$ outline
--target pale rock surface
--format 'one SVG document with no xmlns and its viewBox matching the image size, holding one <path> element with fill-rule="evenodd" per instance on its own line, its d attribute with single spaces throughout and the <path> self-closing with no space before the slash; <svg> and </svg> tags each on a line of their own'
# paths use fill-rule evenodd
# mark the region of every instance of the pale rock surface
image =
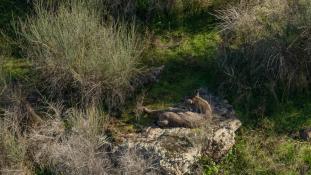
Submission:
<svg viewBox="0 0 311 175">
<path fill-rule="evenodd" d="M 191 174 L 195 163 L 203 156 L 208 156 L 216 161 L 220 160 L 235 144 L 235 131 L 241 126 L 241 122 L 236 118 L 235 113 L 231 105 L 229 105 L 227 101 L 211 95 L 205 89 L 200 89 L 200 96 L 208 101 L 212 106 L 214 110 L 214 118 L 202 128 L 171 128 L 149 127 L 142 132 L 126 139 L 124 143 L 115 148 L 113 152 L 120 154 L 121 150 L 136 149 L 135 153 L 147 159 L 153 158 L 153 165 L 159 170 L 159 174 L 169 174 L 173 175 L 186 174 Z"/>
</svg>

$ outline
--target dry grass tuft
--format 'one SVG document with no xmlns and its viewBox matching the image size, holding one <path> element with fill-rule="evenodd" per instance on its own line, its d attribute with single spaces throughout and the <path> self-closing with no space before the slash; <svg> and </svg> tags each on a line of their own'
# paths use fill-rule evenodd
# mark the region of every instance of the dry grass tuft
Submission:
<svg viewBox="0 0 311 175">
<path fill-rule="evenodd" d="M 278 94 L 287 95 L 291 92 L 306 89 L 310 86 L 310 58 L 311 53 L 310 50 L 311 28 L 310 24 L 311 2 L 303 0 L 293 2 L 289 0 L 263 0 L 253 2 L 247 1 L 219 12 L 217 16 L 221 21 L 220 26 L 222 33 L 223 42 L 219 49 L 220 53 L 219 64 L 224 71 L 227 78 L 224 84 L 225 89 L 233 89 L 235 93 L 237 92 L 241 99 L 250 98 L 252 93 L 259 93 L 274 97 L 277 101 L 281 96 Z"/>
<path fill-rule="evenodd" d="M 27 21 L 21 23 L 21 35 L 26 42 L 26 49 L 28 56 L 47 82 L 45 82 L 44 88 L 53 95 L 58 94 L 65 94 L 77 88 L 80 94 L 80 98 L 86 104 L 104 101 L 111 108 L 120 106 L 123 103 L 128 91 L 131 90 L 131 81 L 139 71 L 140 54 L 142 49 L 142 42 L 136 32 L 135 26 L 118 23 L 103 23 L 100 8 L 94 8 L 93 1 L 70 1 L 66 3 L 60 3 L 57 10 L 49 10 L 46 6 L 39 2 L 35 3 L 35 8 L 36 16 L 31 18 L 29 17 Z"/>
<path fill-rule="evenodd" d="M 131 149 L 126 150 L 119 158 L 118 162 L 120 162 L 119 168 L 119 173 L 116 174 L 118 174 L 141 175 L 145 174 L 150 175 L 156 175 L 161 174 L 161 170 L 159 170 L 156 164 L 157 160 L 153 157 L 143 157 L 141 154 L 139 149 L 135 148 L 131 148 Z"/>
<path fill-rule="evenodd" d="M 54 173 L 59 174 L 125 174 L 143 174 L 147 173 L 152 174 L 151 172 L 157 172 L 152 166 L 153 158 L 147 159 L 137 156 L 136 150 L 126 150 L 119 155 L 111 152 L 111 145 L 104 133 L 107 116 L 100 110 L 94 107 L 92 107 L 84 111 L 73 109 L 67 111 L 65 116 L 70 132 L 65 130 L 65 123 L 59 119 L 55 118 L 47 122 L 39 128 L 37 128 L 29 135 L 29 142 L 32 148 L 32 158 L 36 164 L 40 165 L 41 168 L 48 169 Z"/>
<path fill-rule="evenodd" d="M 18 117 L 24 117 L 23 115 L 21 116 L 21 111 L 17 108 L 10 108 L 12 109 L 5 110 L 3 116 L 0 115 L 0 174 L 27 174 L 31 171 L 31 167 L 28 166 L 28 162 L 26 156 L 27 147 L 26 146 L 26 140 L 23 136 L 21 125 L 21 119 Z"/>
<path fill-rule="evenodd" d="M 1 174 L 32 174 L 38 170 L 47 170 L 52 173 L 59 174 L 67 174 L 71 175 L 80 174 L 145 174 L 145 173 L 154 174 L 158 172 L 153 165 L 153 159 L 138 156 L 137 150 L 133 149 L 124 150 L 121 154 L 112 152 L 112 146 L 105 133 L 108 116 L 101 110 L 93 106 L 82 110 L 73 108 L 65 111 L 63 106 L 59 103 L 53 104 L 49 104 L 45 114 L 41 122 L 35 125 L 28 125 L 24 127 L 22 118 L 26 116 L 19 110 L 18 106 L 14 107 L 15 103 L 12 103 L 12 107 L 5 111 L 4 118 L 0 118 L 0 170 Z"/>
<path fill-rule="evenodd" d="M 107 157 L 104 153 L 100 151 L 101 146 L 106 143 L 104 132 L 104 122 L 107 115 L 93 107 L 83 111 L 72 109 L 62 113 L 63 109 L 61 105 L 50 104 L 51 117 L 54 113 L 54 117 L 47 121 L 39 127 L 33 128 L 29 135 L 28 144 L 31 149 L 29 151 L 33 161 L 43 169 L 48 169 L 57 174 L 108 174 L 109 167 L 112 166 Z M 67 122 L 65 122 L 59 117 L 63 115 Z"/>
</svg>

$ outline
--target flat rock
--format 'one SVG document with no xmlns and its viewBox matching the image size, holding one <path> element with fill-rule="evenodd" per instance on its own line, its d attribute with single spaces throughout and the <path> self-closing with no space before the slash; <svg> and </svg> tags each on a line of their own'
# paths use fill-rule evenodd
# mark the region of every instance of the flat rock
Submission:
<svg viewBox="0 0 311 175">
<path fill-rule="evenodd" d="M 235 117 L 233 109 L 225 108 L 228 106 L 228 102 L 223 100 L 211 101 L 214 99 L 220 99 L 210 95 L 205 91 L 200 95 L 210 102 L 214 108 L 221 109 L 226 109 L 224 110 L 215 110 L 213 119 L 203 127 L 197 128 L 171 128 L 149 127 L 144 130 L 144 131 L 126 139 L 124 143 L 115 148 L 115 152 L 120 154 L 124 150 L 133 149 L 137 150 L 136 153 L 143 157 L 150 159 L 152 157 L 154 166 L 159 170 L 159 174 L 169 174 L 173 175 L 186 174 L 191 174 L 193 165 L 203 156 L 208 156 L 216 161 L 220 160 L 235 144 L 235 131 L 241 126 L 241 122 Z"/>
</svg>

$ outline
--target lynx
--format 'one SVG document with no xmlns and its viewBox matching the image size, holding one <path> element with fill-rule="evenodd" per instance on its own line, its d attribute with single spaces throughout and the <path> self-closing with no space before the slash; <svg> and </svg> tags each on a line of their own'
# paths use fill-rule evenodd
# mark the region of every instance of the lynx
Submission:
<svg viewBox="0 0 311 175">
<path fill-rule="evenodd" d="M 170 108 L 166 110 L 151 110 L 143 106 L 142 111 L 153 116 L 153 117 L 157 118 L 157 124 L 161 127 L 180 127 L 193 128 L 198 127 L 204 124 L 205 119 L 201 114 L 189 111 L 186 111 L 182 109 L 174 108 Z"/>
<path fill-rule="evenodd" d="M 189 104 L 191 109 L 175 108 L 170 108 L 166 110 L 151 110 L 145 107 L 141 108 L 142 112 L 149 114 L 157 118 L 157 124 L 161 127 L 186 127 L 191 128 L 198 127 L 205 124 L 205 122 L 212 118 L 212 109 L 209 103 L 198 95 L 197 95 L 187 100 L 188 104 L 188 106 Z"/>
<path fill-rule="evenodd" d="M 212 109 L 210 104 L 204 99 L 199 96 L 199 94 L 196 95 L 190 99 L 188 101 L 193 108 L 192 111 L 199 113 L 204 114 L 205 118 L 212 118 Z"/>
</svg>

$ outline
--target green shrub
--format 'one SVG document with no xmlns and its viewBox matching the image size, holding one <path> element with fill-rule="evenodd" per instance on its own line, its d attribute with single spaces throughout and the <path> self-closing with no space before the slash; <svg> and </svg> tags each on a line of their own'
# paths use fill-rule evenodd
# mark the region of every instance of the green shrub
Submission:
<svg viewBox="0 0 311 175">
<path fill-rule="evenodd" d="M 114 107 L 121 104 L 131 86 L 131 81 L 138 72 L 139 60 L 142 47 L 142 43 L 136 33 L 134 24 L 129 26 L 119 23 L 114 23 L 110 24 L 102 22 L 101 12 L 98 8 L 94 8 L 93 1 L 85 1 L 79 0 L 60 4 L 56 11 L 49 10 L 40 2 L 35 4 L 36 17 L 29 18 L 26 22 L 21 23 L 21 35 L 26 42 L 26 46 L 25 50 L 35 66 L 42 74 L 47 81 L 46 87 L 51 92 L 61 94 L 72 90 L 73 89 L 78 89 L 84 102 L 97 102 L 103 99 L 109 107 Z"/>
<path fill-rule="evenodd" d="M 287 0 L 262 0 L 260 1 L 243 3 L 218 13 L 218 18 L 222 21 L 220 25 L 222 32 L 222 37 L 223 41 L 220 47 L 220 57 L 219 62 L 221 67 L 224 71 L 227 78 L 223 85 L 227 89 L 231 89 L 241 97 L 248 98 L 254 94 L 272 96 L 276 99 L 284 95 L 288 95 L 289 92 L 298 91 L 309 88 L 310 82 L 310 70 L 311 62 L 310 41 L 311 37 L 310 33 L 311 29 L 311 2 L 304 0 L 295 1 Z"/>
</svg>

